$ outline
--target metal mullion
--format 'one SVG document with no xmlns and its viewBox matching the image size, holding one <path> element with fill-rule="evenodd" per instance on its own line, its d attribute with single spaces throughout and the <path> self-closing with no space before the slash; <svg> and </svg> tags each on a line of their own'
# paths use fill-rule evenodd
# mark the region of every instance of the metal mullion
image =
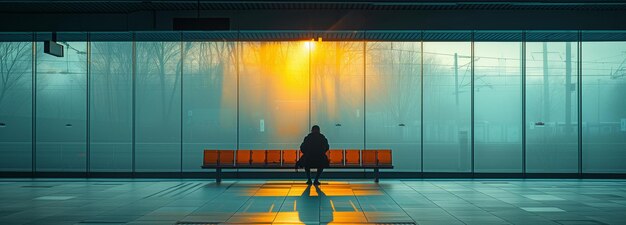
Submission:
<svg viewBox="0 0 626 225">
<path fill-rule="evenodd" d="M 131 170 L 133 179 L 136 175 L 136 137 L 135 132 L 136 134 L 136 76 L 136 62 L 137 64 L 136 55 L 137 57 L 136 50 L 136 34 L 137 33 L 133 32 L 132 37 L 132 75 L 131 73 L 132 79 L 132 140 L 131 138 L 132 146 L 132 163 Z"/>
<path fill-rule="evenodd" d="M 184 70 L 184 64 L 183 66 L 184 60 L 183 35 L 182 31 L 180 34 L 180 53 L 180 80 L 181 78 L 180 85 L 180 175 L 182 178 L 183 174 L 183 115 L 184 117 L 183 110 L 183 84 L 184 79 L 183 77 L 184 73 L 183 68 Z"/>
<path fill-rule="evenodd" d="M 422 173 L 422 177 L 423 177 L 424 169 L 424 106 L 424 69 L 424 52 L 423 29 L 421 32 L 421 36 L 422 40 L 420 42 L 420 172 Z"/>
<path fill-rule="evenodd" d="M 522 171 L 523 177 L 526 177 L 526 31 L 522 31 L 521 56 L 521 79 L 522 115 L 522 144 Z"/>
<path fill-rule="evenodd" d="M 578 103 L 578 118 L 577 116 L 578 122 L 578 174 L 582 179 L 583 173 L 583 167 L 582 154 L 583 150 L 582 141 L 583 132 L 582 125 L 582 86 L 583 88 L 582 81 L 583 81 L 582 76 L 582 32 L 580 29 L 578 33 L 577 58 L 578 56 L 577 65 L 577 69 L 578 75 L 577 79 L 578 87 L 577 91 Z"/>
<path fill-rule="evenodd" d="M 31 158 L 31 169 L 32 177 L 35 177 L 36 169 L 36 148 L 37 144 L 36 139 L 36 111 L 37 79 L 37 47 L 36 32 L 32 32 L 32 41 L 31 46 L 32 50 L 31 59 L 31 99 Z"/>
<path fill-rule="evenodd" d="M 90 173 L 90 135 L 90 116 L 91 110 L 90 112 L 91 91 L 90 93 L 91 85 L 91 38 L 90 33 L 87 33 L 87 41 L 86 46 L 87 56 L 86 65 L 87 69 L 86 76 L 86 142 L 85 140 L 86 148 L 86 177 L 89 177 Z"/>
<path fill-rule="evenodd" d="M 474 80 L 475 76 L 475 54 L 474 50 L 475 45 L 474 40 L 475 31 L 471 31 L 471 62 L 470 60 L 471 71 L 470 75 L 471 77 L 470 81 L 471 85 L 470 106 L 471 104 L 470 111 L 470 119 L 471 141 L 471 172 L 473 178 L 475 171 L 475 142 L 474 144 L 475 137 L 474 114 L 475 108 L 474 110 L 475 98 L 474 94 L 475 84 Z"/>
</svg>

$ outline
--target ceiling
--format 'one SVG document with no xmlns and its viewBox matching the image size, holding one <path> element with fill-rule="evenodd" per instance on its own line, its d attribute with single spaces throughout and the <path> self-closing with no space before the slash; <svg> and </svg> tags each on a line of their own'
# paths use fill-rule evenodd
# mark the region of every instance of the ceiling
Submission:
<svg viewBox="0 0 626 225">
<path fill-rule="evenodd" d="M 202 0 L 196 1 L 182 0 L 178 1 L 172 0 L 95 0 L 91 1 L 87 0 L 0 0 L 0 13 L 130 13 L 144 11 L 164 11 L 201 10 L 626 10 L 626 1 L 622 0 L 606 1 L 557 0 L 539 1 L 527 1 L 521 0 L 515 1 L 475 0 L 471 1 L 463 0 L 452 1 L 446 0 L 416 0 L 410 1 L 406 0 L 350 1 L 336 1 L 332 0 L 318 1 L 313 0 L 303 1 L 275 1 L 263 0 L 229 1 Z"/>
</svg>

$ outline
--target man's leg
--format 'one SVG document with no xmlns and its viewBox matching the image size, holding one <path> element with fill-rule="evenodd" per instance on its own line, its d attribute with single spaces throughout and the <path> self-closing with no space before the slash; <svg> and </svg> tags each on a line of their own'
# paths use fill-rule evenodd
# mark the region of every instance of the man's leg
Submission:
<svg viewBox="0 0 626 225">
<path fill-rule="evenodd" d="M 307 184 L 311 184 L 311 174 L 310 169 L 309 167 L 305 167 L 305 171 L 307 178 Z"/>
<path fill-rule="evenodd" d="M 316 176 L 315 177 L 315 182 L 313 183 L 317 184 L 321 184 L 319 182 L 319 178 L 321 175 L 323 171 L 323 168 L 317 168 Z"/>
</svg>

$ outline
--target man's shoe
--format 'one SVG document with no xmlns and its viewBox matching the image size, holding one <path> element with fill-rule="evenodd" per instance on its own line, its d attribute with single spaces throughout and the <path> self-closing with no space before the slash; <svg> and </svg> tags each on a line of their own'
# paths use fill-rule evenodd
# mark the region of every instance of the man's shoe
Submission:
<svg viewBox="0 0 626 225">
<path fill-rule="evenodd" d="M 320 182 L 317 180 L 315 180 L 314 185 L 320 185 Z"/>
<path fill-rule="evenodd" d="M 311 179 L 310 181 L 309 179 L 306 183 L 307 185 L 311 185 L 312 183 Z"/>
</svg>

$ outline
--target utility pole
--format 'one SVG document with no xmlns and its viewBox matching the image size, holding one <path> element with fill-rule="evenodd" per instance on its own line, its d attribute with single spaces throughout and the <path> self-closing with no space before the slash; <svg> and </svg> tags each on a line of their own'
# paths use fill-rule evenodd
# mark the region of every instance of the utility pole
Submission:
<svg viewBox="0 0 626 225">
<path fill-rule="evenodd" d="M 455 99 L 456 105 L 458 108 L 459 104 L 459 93 L 458 76 L 458 54 L 456 53 L 454 53 L 454 67 L 455 85 Z"/>
<path fill-rule="evenodd" d="M 549 68 L 548 61 L 548 53 L 547 42 L 543 42 L 543 88 L 544 86 L 543 95 L 544 106 L 543 109 L 544 111 L 543 120 L 547 122 L 551 121 L 549 113 L 550 109 L 550 97 L 549 90 L 550 92 L 549 83 L 549 73 L 548 66 Z"/>
<path fill-rule="evenodd" d="M 571 95 L 574 90 L 571 78 L 572 76 L 571 53 L 571 42 L 566 42 L 566 52 L 565 50 L 566 57 L 565 61 L 566 65 L 565 98 L 565 119 L 566 127 L 565 131 L 568 135 L 572 132 L 571 115 L 571 102 L 572 100 Z"/>
</svg>

